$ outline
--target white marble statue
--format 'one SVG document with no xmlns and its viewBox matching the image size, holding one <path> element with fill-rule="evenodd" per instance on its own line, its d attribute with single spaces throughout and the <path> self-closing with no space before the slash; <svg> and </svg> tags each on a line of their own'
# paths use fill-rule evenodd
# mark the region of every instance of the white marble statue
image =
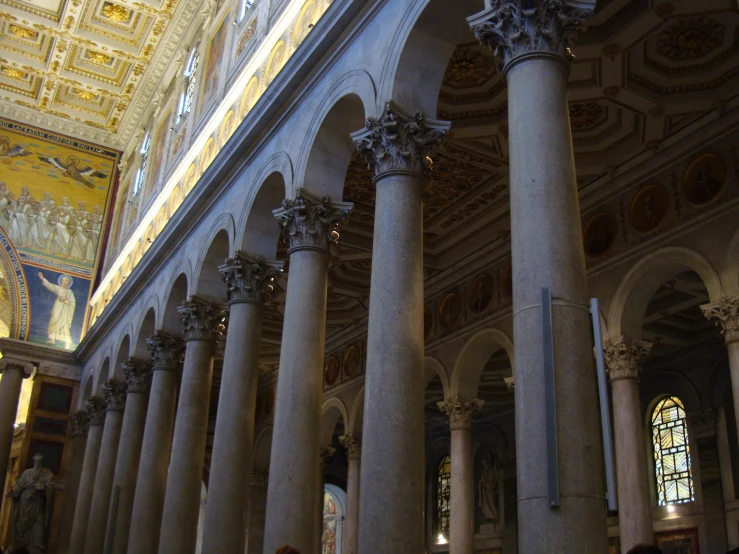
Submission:
<svg viewBox="0 0 739 554">
<path fill-rule="evenodd" d="M 482 462 L 483 469 L 481 478 L 478 485 L 479 495 L 479 504 L 483 512 L 485 521 L 491 521 L 496 522 L 499 520 L 498 505 L 498 489 L 500 477 L 496 462 L 492 455 L 488 454 L 487 456 L 483 457 Z"/>
<path fill-rule="evenodd" d="M 13 545 L 25 545 L 45 552 L 49 525 L 53 508 L 53 473 L 43 465 L 43 457 L 40 453 L 33 457 L 34 466 L 24 471 L 12 486 L 8 495 L 13 501 L 12 523 L 13 527 Z"/>
</svg>

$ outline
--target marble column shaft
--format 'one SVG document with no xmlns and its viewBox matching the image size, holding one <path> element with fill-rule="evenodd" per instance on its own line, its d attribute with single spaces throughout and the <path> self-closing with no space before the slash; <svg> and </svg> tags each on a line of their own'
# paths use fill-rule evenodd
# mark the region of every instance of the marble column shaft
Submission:
<svg viewBox="0 0 739 554">
<path fill-rule="evenodd" d="M 723 298 L 718 302 L 701 306 L 704 314 L 708 319 L 713 320 L 720 329 L 722 337 L 724 338 L 728 354 L 732 391 L 734 402 L 734 415 L 737 426 L 739 430 L 739 295 L 731 298 Z"/>
<path fill-rule="evenodd" d="M 3 359 L 0 363 L 0 409 L 0 493 L 4 490 L 5 482 L 8 471 L 9 460 L 14 430 L 22 386 L 22 381 L 32 373 L 33 366 L 25 362 L 16 361 L 9 359 Z"/>
<path fill-rule="evenodd" d="M 426 157 L 446 132 L 447 124 L 424 119 L 421 113 L 411 116 L 389 103 L 381 118 L 369 118 L 365 129 L 352 135 L 357 147 L 374 166 L 376 195 L 368 331 L 368 341 L 360 496 L 359 554 L 420 553 L 424 548 L 424 348 L 423 315 L 424 303 L 422 197 L 425 180 L 423 173 Z"/>
<path fill-rule="evenodd" d="M 248 526 L 247 554 L 262 554 L 263 550 L 267 495 L 268 472 L 262 470 L 254 469 L 251 473 L 251 490 L 249 507 Z"/>
<path fill-rule="evenodd" d="M 474 552 L 474 524 L 475 520 L 474 497 L 475 491 L 471 425 L 474 417 L 481 409 L 485 402 L 478 399 L 468 401 L 455 397 L 438 403 L 439 409 L 449 418 L 451 435 L 451 445 L 450 454 L 451 464 L 450 487 L 450 523 L 449 554 L 470 554 Z"/>
<path fill-rule="evenodd" d="M 348 461 L 346 509 L 344 519 L 344 523 L 343 554 L 357 554 L 358 546 L 359 507 L 360 473 L 361 444 L 358 436 L 354 434 L 348 434 L 339 438 L 346 450 Z"/>
<path fill-rule="evenodd" d="M 654 539 L 652 521 L 644 430 L 638 386 L 639 362 L 647 357 L 653 345 L 645 341 L 634 341 L 621 338 L 604 345 L 604 354 L 611 383 L 613 403 L 613 422 L 615 441 L 615 453 L 619 523 L 621 551 L 625 553 L 638 544 L 653 544 Z"/>
<path fill-rule="evenodd" d="M 315 550 L 315 533 L 316 485 L 319 469 L 319 443 L 325 338 L 328 264 L 328 248 L 334 226 L 344 219 L 351 208 L 350 204 L 332 202 L 330 198 L 318 199 L 301 189 L 294 200 L 285 200 L 281 209 L 274 212 L 284 235 L 290 240 L 289 254 L 290 261 L 281 348 L 272 444 L 264 541 L 264 554 L 273 554 L 278 547 L 287 544 L 309 553 Z"/>
<path fill-rule="evenodd" d="M 239 256 L 228 260 L 219 269 L 227 285 L 230 311 L 228 336 L 226 342 L 210 473 L 208 501 L 206 508 L 203 536 L 203 551 L 212 554 L 227 554 L 244 551 L 246 518 L 249 504 L 250 484 L 254 431 L 256 394 L 259 374 L 258 365 L 264 295 L 282 266 L 278 263 L 265 263 L 263 259 Z"/>
<path fill-rule="evenodd" d="M 181 365 L 180 361 L 184 345 L 180 338 L 157 332 L 146 341 L 152 357 L 152 380 L 134 498 L 128 542 L 128 554 L 155 553 L 158 549 L 160 529 L 171 449 L 177 393 L 177 375 Z"/>
<path fill-rule="evenodd" d="M 185 328 L 186 348 L 180 396 L 178 401 L 170 466 L 168 473 L 159 545 L 159 554 L 193 554 L 196 548 L 199 513 L 202 486 L 215 346 L 223 323 L 224 310 L 214 303 L 192 299 L 187 301 L 178 309 Z"/>
<path fill-rule="evenodd" d="M 89 516 L 100 452 L 103 433 L 103 425 L 106 417 L 105 406 L 103 399 L 96 397 L 91 397 L 86 403 L 86 410 L 90 417 L 88 433 L 80 481 L 72 526 L 69 549 L 69 553 L 78 554 L 84 552 Z"/>
<path fill-rule="evenodd" d="M 126 389 L 125 384 L 111 379 L 102 385 L 105 396 L 106 408 L 106 414 L 94 484 L 84 550 L 85 554 L 99 554 L 103 551 L 107 522 L 112 495 L 112 487 L 119 444 L 126 397 Z"/>
<path fill-rule="evenodd" d="M 531 0 L 523 10 L 518 0 L 489 0 L 484 11 L 467 20 L 478 38 L 503 57 L 502 73 L 508 84 L 508 108 L 514 351 L 516 367 L 515 399 L 518 521 L 519 551 L 523 554 L 537 554 L 563 548 L 573 552 L 605 552 L 608 546 L 597 382 L 593 359 L 588 287 L 582 239 L 580 211 L 568 107 L 568 82 L 571 38 L 591 12 L 571 7 L 562 0 Z M 550 505 L 548 480 L 546 390 L 542 374 L 544 363 L 541 304 L 543 287 L 550 288 L 552 299 L 553 356 L 558 462 L 558 507 Z"/>
<path fill-rule="evenodd" d="M 62 504 L 59 519 L 59 525 L 57 537 L 57 554 L 68 554 L 73 520 L 79 489 L 90 421 L 88 413 L 84 410 L 79 410 L 72 415 L 73 430 L 65 463 L 66 471 Z"/>
<path fill-rule="evenodd" d="M 111 501 L 105 545 L 110 547 L 108 554 L 126 554 L 127 550 L 133 504 L 142 446 L 152 374 L 150 362 L 131 358 L 122 365 L 127 384 L 127 396 L 121 432 L 120 443 L 113 482 L 113 492 L 118 491 L 117 503 Z"/>
</svg>

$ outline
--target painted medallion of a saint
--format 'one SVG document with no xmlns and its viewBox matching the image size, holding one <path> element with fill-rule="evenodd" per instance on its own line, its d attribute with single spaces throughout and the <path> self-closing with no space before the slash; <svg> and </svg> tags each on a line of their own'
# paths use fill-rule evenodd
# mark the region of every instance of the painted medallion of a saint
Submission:
<svg viewBox="0 0 739 554">
<path fill-rule="evenodd" d="M 599 213 L 592 218 L 586 226 L 583 235 L 585 254 L 590 257 L 597 258 L 606 254 L 610 249 L 615 241 L 617 229 L 617 223 L 614 217 L 607 213 Z"/>
<path fill-rule="evenodd" d="M 344 372 L 348 377 L 352 377 L 360 372 L 361 366 L 361 361 L 359 351 L 355 346 L 351 346 L 346 352 L 344 356 Z"/>
<path fill-rule="evenodd" d="M 475 313 L 481 313 L 489 307 L 493 298 L 493 281 L 492 276 L 485 274 L 476 277 L 471 283 L 469 295 L 469 308 Z"/>
<path fill-rule="evenodd" d="M 691 163 L 684 177 L 683 190 L 686 198 L 691 204 L 699 206 L 707 204 L 716 198 L 722 190 L 727 177 L 727 166 L 723 159 L 714 154 L 704 154 Z"/>
<path fill-rule="evenodd" d="M 461 314 L 461 308 L 462 306 L 460 296 L 456 293 L 450 293 L 443 300 L 440 311 L 440 321 L 441 325 L 444 330 L 449 330 L 456 324 Z"/>
<path fill-rule="evenodd" d="M 632 200 L 629 212 L 629 221 L 634 230 L 641 233 L 647 233 L 656 230 L 662 223 L 668 211 L 669 205 L 669 196 L 667 191 L 662 185 L 656 184 L 648 184 L 639 191 Z"/>
<path fill-rule="evenodd" d="M 324 375 L 325 379 L 325 383 L 329 386 L 333 386 L 338 381 L 340 373 L 340 367 L 339 360 L 335 357 L 331 356 L 328 360 L 325 365 Z"/>
</svg>

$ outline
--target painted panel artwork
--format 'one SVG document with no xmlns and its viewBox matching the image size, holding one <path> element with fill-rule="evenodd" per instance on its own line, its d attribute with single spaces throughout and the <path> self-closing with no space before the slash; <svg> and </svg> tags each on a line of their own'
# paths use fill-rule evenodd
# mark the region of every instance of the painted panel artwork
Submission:
<svg viewBox="0 0 739 554">
<path fill-rule="evenodd" d="M 88 303 L 105 236 L 108 209 L 114 192 L 119 152 L 0 118 L 0 335 L 71 350 L 79 343 L 84 329 Z"/>
<path fill-rule="evenodd" d="M 209 47 L 207 62 L 204 75 L 204 82 L 201 102 L 200 107 L 201 113 L 206 106 L 207 107 L 218 87 L 220 76 L 220 71 L 224 58 L 225 44 L 229 25 L 227 25 L 228 15 L 226 15 L 222 21 L 218 29 L 214 35 Z"/>
</svg>

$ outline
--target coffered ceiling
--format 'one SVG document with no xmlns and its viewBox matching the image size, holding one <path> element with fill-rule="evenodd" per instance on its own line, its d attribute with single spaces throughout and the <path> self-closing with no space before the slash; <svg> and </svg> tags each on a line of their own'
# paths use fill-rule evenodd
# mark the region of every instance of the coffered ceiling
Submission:
<svg viewBox="0 0 739 554">
<path fill-rule="evenodd" d="M 196 9 L 211 4 L 190 0 L 0 0 L 0 111 L 7 117 L 68 134 L 96 143 L 122 149 L 134 131 L 142 112 L 153 96 L 162 74 L 177 56 L 176 49 Z"/>
</svg>

